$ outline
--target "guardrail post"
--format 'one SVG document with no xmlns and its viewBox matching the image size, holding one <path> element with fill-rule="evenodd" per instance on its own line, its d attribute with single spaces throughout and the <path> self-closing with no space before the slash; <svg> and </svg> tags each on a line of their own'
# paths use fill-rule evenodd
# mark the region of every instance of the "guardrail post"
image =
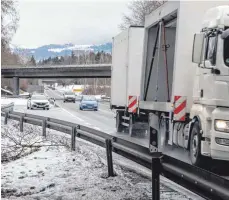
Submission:
<svg viewBox="0 0 229 200">
<path fill-rule="evenodd" d="M 42 121 L 42 136 L 45 137 L 46 137 L 46 119 Z"/>
<path fill-rule="evenodd" d="M 23 132 L 23 121 L 24 117 L 22 115 L 20 118 L 20 132 Z"/>
<path fill-rule="evenodd" d="M 113 176 L 114 176 L 113 167 L 112 152 L 112 144 L 110 139 L 106 139 L 105 141 L 106 149 L 107 160 L 108 168 L 108 177 Z"/>
<path fill-rule="evenodd" d="M 4 124 L 6 125 L 7 124 L 8 116 L 9 113 L 7 112 L 5 112 Z"/>
<path fill-rule="evenodd" d="M 160 159 L 159 157 L 154 157 L 153 156 L 151 165 L 152 175 L 152 200 L 160 200 L 160 170 L 161 166 Z"/>
<path fill-rule="evenodd" d="M 72 127 L 71 136 L 71 150 L 74 151 L 75 151 L 75 140 L 76 132 L 76 128 L 74 127 Z"/>
</svg>

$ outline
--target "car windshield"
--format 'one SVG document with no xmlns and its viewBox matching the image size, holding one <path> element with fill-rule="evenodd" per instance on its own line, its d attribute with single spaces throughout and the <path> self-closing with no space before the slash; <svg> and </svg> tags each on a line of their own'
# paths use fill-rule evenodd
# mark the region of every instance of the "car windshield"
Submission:
<svg viewBox="0 0 229 200">
<path fill-rule="evenodd" d="M 228 37 L 224 39 L 224 58 L 225 66 L 226 64 L 229 68 L 229 35 Z"/>
<path fill-rule="evenodd" d="M 72 92 L 67 92 L 64 94 L 69 95 L 74 95 L 74 93 Z"/>
<path fill-rule="evenodd" d="M 93 96 L 83 96 L 83 101 L 96 101 L 96 98 Z"/>
<path fill-rule="evenodd" d="M 45 96 L 32 96 L 31 99 L 34 100 L 47 100 Z"/>
</svg>

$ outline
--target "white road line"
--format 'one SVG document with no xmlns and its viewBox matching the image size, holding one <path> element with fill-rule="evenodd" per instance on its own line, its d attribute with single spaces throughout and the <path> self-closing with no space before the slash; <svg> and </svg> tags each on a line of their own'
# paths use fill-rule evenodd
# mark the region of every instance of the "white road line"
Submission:
<svg viewBox="0 0 229 200">
<path fill-rule="evenodd" d="M 75 118 L 82 122 L 84 122 L 84 120 L 76 116 L 70 112 L 59 105 L 58 105 L 61 109 L 69 114 Z"/>
</svg>

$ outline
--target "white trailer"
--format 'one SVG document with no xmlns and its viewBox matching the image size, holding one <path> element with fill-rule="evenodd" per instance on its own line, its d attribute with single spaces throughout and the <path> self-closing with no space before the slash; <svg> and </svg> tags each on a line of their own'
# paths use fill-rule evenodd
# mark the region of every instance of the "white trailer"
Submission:
<svg viewBox="0 0 229 200">
<path fill-rule="evenodd" d="M 112 75 L 111 84 L 111 100 L 110 104 L 112 109 L 117 109 L 117 114 L 116 119 L 119 120 L 117 130 L 122 131 L 126 125 L 128 128 L 128 123 L 126 123 L 126 119 L 120 119 L 123 117 L 125 118 L 124 112 L 128 112 L 128 106 L 130 101 L 129 98 L 135 98 L 134 103 L 132 108 L 135 113 L 138 101 L 137 101 L 140 96 L 141 78 L 142 65 L 143 51 L 144 27 L 136 26 L 130 26 L 128 29 L 120 33 L 120 34 L 113 38 L 112 53 L 112 72 L 111 77 Z"/>
<path fill-rule="evenodd" d="M 168 2 L 163 5 L 146 17 L 145 22 L 144 49 L 141 79 L 141 89 L 139 105 L 136 114 L 129 115 L 129 127 L 144 116 L 147 115 L 149 119 L 145 122 L 149 125 L 150 141 L 150 151 L 154 151 L 159 149 L 163 150 L 164 144 L 171 145 L 175 145 L 186 149 L 190 151 L 190 160 L 195 165 L 201 165 L 207 157 L 222 160 L 229 160 L 229 48 L 229 6 L 226 6 L 226 1 L 182 1 L 180 2 Z"/>
</svg>

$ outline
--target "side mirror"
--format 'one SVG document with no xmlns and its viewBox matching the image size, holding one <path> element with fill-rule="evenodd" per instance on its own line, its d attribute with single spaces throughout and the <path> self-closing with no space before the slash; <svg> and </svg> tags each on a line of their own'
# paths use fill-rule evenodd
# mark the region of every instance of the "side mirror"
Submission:
<svg viewBox="0 0 229 200">
<path fill-rule="evenodd" d="M 193 47 L 192 58 L 192 62 L 195 63 L 200 64 L 202 61 L 203 47 L 205 35 L 204 33 L 198 33 L 194 35 Z"/>
</svg>

